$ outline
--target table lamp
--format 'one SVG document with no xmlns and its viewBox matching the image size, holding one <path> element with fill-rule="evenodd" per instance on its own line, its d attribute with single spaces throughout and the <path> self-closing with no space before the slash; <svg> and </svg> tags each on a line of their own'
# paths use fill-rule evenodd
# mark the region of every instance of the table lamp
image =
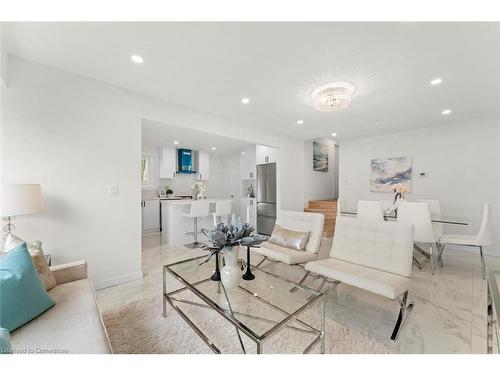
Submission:
<svg viewBox="0 0 500 375">
<path fill-rule="evenodd" d="M 0 215 L 7 223 L 3 228 L 4 233 L 0 242 L 0 252 L 8 252 L 21 241 L 12 233 L 15 228 L 13 221 L 17 216 L 35 214 L 44 210 L 40 184 L 0 184 Z"/>
</svg>

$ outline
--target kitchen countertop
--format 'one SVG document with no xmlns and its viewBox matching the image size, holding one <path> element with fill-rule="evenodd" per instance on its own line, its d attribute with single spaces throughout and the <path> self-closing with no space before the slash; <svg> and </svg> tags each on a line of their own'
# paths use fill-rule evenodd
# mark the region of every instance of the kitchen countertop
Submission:
<svg viewBox="0 0 500 375">
<path fill-rule="evenodd" d="M 176 200 L 170 200 L 166 203 L 169 205 L 190 205 L 193 200 L 187 199 L 182 200 L 178 199 Z M 215 203 L 218 201 L 234 201 L 234 199 L 228 198 L 206 198 L 202 200 L 204 201 L 208 201 L 210 203 Z"/>
<path fill-rule="evenodd" d="M 177 197 L 158 197 L 149 197 L 151 198 L 146 198 L 142 199 L 143 201 L 160 200 L 187 200 L 191 201 L 191 199 L 185 199 Z"/>
</svg>

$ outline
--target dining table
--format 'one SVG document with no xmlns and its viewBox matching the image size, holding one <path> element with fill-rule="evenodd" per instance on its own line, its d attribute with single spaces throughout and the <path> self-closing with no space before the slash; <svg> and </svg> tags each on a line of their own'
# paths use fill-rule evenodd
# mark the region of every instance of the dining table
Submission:
<svg viewBox="0 0 500 375">
<path fill-rule="evenodd" d="M 432 223 L 438 223 L 456 225 L 465 225 L 465 226 L 469 224 L 469 219 L 462 217 L 458 217 L 443 215 L 436 215 L 430 214 Z M 392 210 L 390 211 L 383 211 L 383 216 L 385 221 L 392 220 L 397 220 L 397 214 Z M 356 210 L 345 209 L 341 209 L 340 212 L 341 215 L 352 216 L 358 215 Z"/>
</svg>

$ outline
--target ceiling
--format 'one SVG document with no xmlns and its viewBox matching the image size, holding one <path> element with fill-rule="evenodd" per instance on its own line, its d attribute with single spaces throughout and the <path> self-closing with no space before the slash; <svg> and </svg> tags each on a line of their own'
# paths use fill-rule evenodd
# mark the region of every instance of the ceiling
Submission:
<svg viewBox="0 0 500 375">
<path fill-rule="evenodd" d="M 144 119 L 142 122 L 142 148 L 148 147 L 153 148 L 167 147 L 186 148 L 201 151 L 209 152 L 210 154 L 219 156 L 236 154 L 255 145 L 251 143 L 240 140 L 213 134 L 201 131 Z M 174 141 L 179 142 L 177 146 Z M 217 150 L 212 150 L 213 146 Z"/>
<path fill-rule="evenodd" d="M 30 60 L 59 68 L 217 115 L 229 120 L 302 138 L 325 137 L 336 131 L 340 140 L 426 126 L 435 126 L 500 115 L 500 23 L 424 23 L 416 22 L 394 23 L 291 22 L 267 23 L 81 23 L 11 23 L 6 26 L 7 45 L 10 53 Z M 311 88 L 330 80 L 346 80 L 355 83 L 357 88 L 350 107 L 340 112 L 322 113 L 315 111 L 306 101 Z M 144 63 L 139 65 L 130 61 L 132 53 L 144 57 Z M 435 77 L 443 77 L 443 84 L 434 87 L 428 82 Z M 441 110 L 451 108 L 452 114 L 443 117 Z M 250 104 L 242 105 L 241 97 L 250 97 Z M 299 119 L 304 121 L 303 125 L 296 125 Z"/>
</svg>

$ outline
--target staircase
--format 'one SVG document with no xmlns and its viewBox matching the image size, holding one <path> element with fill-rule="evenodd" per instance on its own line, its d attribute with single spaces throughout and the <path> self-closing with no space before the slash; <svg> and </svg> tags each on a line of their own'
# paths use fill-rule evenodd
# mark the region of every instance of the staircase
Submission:
<svg viewBox="0 0 500 375">
<path fill-rule="evenodd" d="M 304 208 L 304 212 L 308 212 L 321 213 L 325 216 L 324 226 L 323 237 L 332 237 L 334 232 L 336 216 L 337 216 L 337 200 L 313 200 L 308 202 L 308 207 Z"/>
</svg>

